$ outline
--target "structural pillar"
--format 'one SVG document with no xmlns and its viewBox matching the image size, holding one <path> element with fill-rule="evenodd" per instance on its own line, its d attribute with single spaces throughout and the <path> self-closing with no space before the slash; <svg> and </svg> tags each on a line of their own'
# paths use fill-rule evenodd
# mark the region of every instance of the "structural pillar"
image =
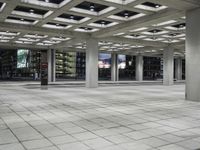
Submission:
<svg viewBox="0 0 200 150">
<path fill-rule="evenodd" d="M 143 56 L 141 55 L 137 55 L 136 58 L 136 81 L 143 81 Z"/>
<path fill-rule="evenodd" d="M 200 103 L 200 29 L 199 31 L 200 23 L 200 18 L 199 20 L 200 13 L 200 9 L 194 9 L 196 10 L 191 10 L 186 13 L 186 22 L 187 26 L 186 33 L 186 99 L 188 100 L 195 101 L 199 101 Z"/>
<path fill-rule="evenodd" d="M 166 85 L 173 85 L 174 83 L 174 49 L 170 46 L 169 46 L 164 49 L 163 58 L 163 84 Z"/>
<path fill-rule="evenodd" d="M 119 80 L 119 76 L 118 63 L 118 55 L 116 53 L 112 53 L 111 56 L 111 81 L 118 81 Z"/>
<path fill-rule="evenodd" d="M 86 87 L 90 88 L 94 88 L 98 87 L 98 40 L 94 38 L 91 38 L 87 40 L 86 43 L 87 47 L 86 45 Z"/>
<path fill-rule="evenodd" d="M 55 60 L 56 62 L 55 55 L 55 49 L 51 49 L 47 51 L 47 55 L 48 65 L 48 82 L 55 82 L 55 77 L 56 71 L 55 66 L 56 68 L 55 62 L 56 64 Z"/>
<path fill-rule="evenodd" d="M 182 58 L 180 57 L 176 59 L 175 62 L 175 76 L 176 80 L 182 80 Z"/>
<path fill-rule="evenodd" d="M 41 85 L 44 86 L 48 85 L 48 59 L 47 50 L 42 50 L 41 53 L 41 65 L 40 63 L 41 69 Z"/>
</svg>

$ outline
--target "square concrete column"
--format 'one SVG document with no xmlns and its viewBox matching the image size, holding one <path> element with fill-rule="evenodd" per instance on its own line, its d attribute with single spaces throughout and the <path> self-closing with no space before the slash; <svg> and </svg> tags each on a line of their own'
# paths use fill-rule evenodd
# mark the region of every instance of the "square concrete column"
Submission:
<svg viewBox="0 0 200 150">
<path fill-rule="evenodd" d="M 176 80 L 182 80 L 182 58 L 180 57 L 176 59 L 175 60 L 175 76 Z"/>
<path fill-rule="evenodd" d="M 143 56 L 141 55 L 137 55 L 136 58 L 136 81 L 143 81 Z"/>
<path fill-rule="evenodd" d="M 98 40 L 94 38 L 91 38 L 87 40 L 86 43 L 87 47 L 86 45 L 86 87 L 90 88 L 94 88 L 98 87 Z"/>
<path fill-rule="evenodd" d="M 55 54 L 55 50 L 53 49 L 51 49 L 47 51 L 47 55 L 48 67 L 48 82 L 55 82 L 55 78 L 56 70 L 56 68 L 55 70 L 56 66 L 55 63 L 56 65 Z"/>
<path fill-rule="evenodd" d="M 116 53 L 112 53 L 111 56 L 111 81 L 118 81 L 119 80 L 119 76 L 118 61 L 118 55 Z"/>
<path fill-rule="evenodd" d="M 199 20 L 200 14 L 200 9 L 195 9 L 197 10 L 191 10 L 186 13 L 186 22 L 187 26 L 186 33 L 186 99 L 188 100 L 195 101 L 199 101 L 200 103 L 200 18 Z"/>
<path fill-rule="evenodd" d="M 163 84 L 166 85 L 173 85 L 174 83 L 174 49 L 170 46 L 169 46 L 164 49 L 163 58 Z"/>
</svg>

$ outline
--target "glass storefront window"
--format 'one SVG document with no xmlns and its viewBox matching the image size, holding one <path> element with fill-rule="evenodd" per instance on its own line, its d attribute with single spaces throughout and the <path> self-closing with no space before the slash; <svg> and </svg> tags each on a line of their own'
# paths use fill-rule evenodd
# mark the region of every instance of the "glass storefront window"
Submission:
<svg viewBox="0 0 200 150">
<path fill-rule="evenodd" d="M 135 56 L 127 55 L 118 55 L 118 62 L 119 76 L 119 80 L 134 80 L 135 78 Z"/>
<path fill-rule="evenodd" d="M 110 80 L 111 78 L 111 54 L 101 53 L 99 55 L 98 69 L 99 67 L 99 80 Z"/>
</svg>

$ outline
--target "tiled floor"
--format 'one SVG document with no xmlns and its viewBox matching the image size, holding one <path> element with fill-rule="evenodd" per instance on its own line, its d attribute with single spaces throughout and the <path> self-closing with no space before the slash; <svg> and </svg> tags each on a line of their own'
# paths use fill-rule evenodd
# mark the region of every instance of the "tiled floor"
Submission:
<svg viewBox="0 0 200 150">
<path fill-rule="evenodd" d="M 100 87 L 96 89 L 87 89 L 83 87 L 56 86 L 52 86 L 47 90 L 41 89 L 36 85 L 30 85 L 26 86 L 14 84 L 8 84 L 0 83 L 0 150 L 195 150 L 200 148 L 200 103 L 184 101 L 184 85 L 166 86 L 159 85 L 125 86 L 112 86 Z"/>
</svg>

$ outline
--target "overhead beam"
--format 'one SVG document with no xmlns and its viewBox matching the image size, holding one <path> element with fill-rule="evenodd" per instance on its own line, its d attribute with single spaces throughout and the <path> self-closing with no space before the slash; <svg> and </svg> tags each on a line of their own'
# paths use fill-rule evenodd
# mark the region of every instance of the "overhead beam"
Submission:
<svg viewBox="0 0 200 150">
<path fill-rule="evenodd" d="M 6 2 L 6 6 L 2 11 L 0 14 L 0 22 L 5 20 L 11 13 L 15 8 L 16 6 L 20 4 L 21 1 L 19 0 L 12 0 L 8 1 L 4 1 Z"/>
</svg>

